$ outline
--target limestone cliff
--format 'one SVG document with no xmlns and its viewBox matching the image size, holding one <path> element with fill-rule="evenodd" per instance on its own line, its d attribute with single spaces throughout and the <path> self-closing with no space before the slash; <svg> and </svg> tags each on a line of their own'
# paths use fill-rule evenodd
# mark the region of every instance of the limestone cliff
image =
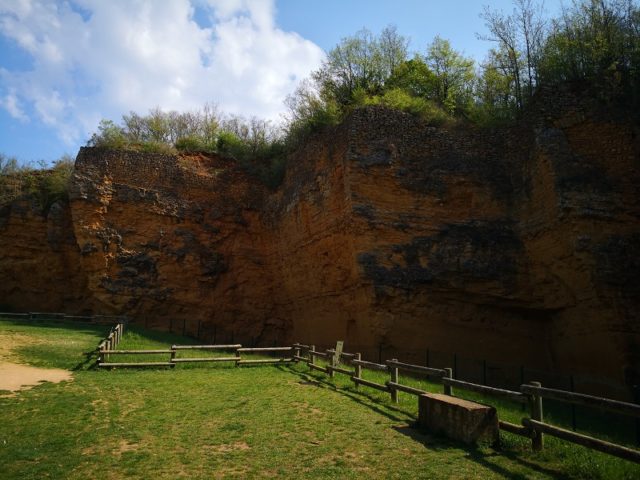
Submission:
<svg viewBox="0 0 640 480">
<path fill-rule="evenodd" d="M 373 353 L 382 345 L 386 355 L 422 361 L 426 346 L 472 357 L 610 377 L 616 382 L 630 384 L 640 381 L 639 319 L 640 217 L 640 141 L 633 125 L 566 95 L 537 107 L 521 125 L 503 130 L 428 127 L 407 114 L 374 107 L 355 111 L 343 125 L 312 139 L 290 159 L 285 182 L 275 193 L 267 190 L 227 160 L 213 156 L 173 156 L 83 148 L 78 155 L 68 205 L 56 204 L 45 217 L 25 199 L 0 209 L 0 304 L 19 310 L 60 310 L 70 312 L 120 313 L 156 329 L 176 326 L 207 341 L 282 342 L 296 340 L 325 346 L 343 338 L 351 350 Z"/>
</svg>

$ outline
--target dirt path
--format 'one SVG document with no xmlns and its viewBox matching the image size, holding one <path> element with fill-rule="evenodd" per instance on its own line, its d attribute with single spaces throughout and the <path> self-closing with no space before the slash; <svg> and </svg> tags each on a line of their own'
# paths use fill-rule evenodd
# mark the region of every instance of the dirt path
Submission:
<svg viewBox="0 0 640 480">
<path fill-rule="evenodd" d="M 34 367 L 16 363 L 12 361 L 12 350 L 25 345 L 31 345 L 43 342 L 34 339 L 26 335 L 14 334 L 2 334 L 0 337 L 0 391 L 4 390 L 12 392 L 32 387 L 46 381 L 56 383 L 72 379 L 72 375 L 69 371 L 61 369 L 49 369 Z"/>
</svg>

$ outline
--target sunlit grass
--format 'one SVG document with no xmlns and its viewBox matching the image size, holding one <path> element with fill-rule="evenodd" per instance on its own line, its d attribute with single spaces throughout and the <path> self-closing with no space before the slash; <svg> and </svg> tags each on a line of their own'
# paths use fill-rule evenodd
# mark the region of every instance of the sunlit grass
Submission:
<svg viewBox="0 0 640 480">
<path fill-rule="evenodd" d="M 165 369 L 117 369 L 109 371 L 82 368 L 74 373 L 74 381 L 60 384 L 46 384 L 0 400 L 0 475 L 1 479 L 170 478 L 473 478 L 604 478 L 627 479 L 638 478 L 640 469 L 629 463 L 562 442 L 549 441 L 544 453 L 532 453 L 526 440 L 504 433 L 502 450 L 471 448 L 420 432 L 411 427 L 417 411 L 416 396 L 400 393 L 400 404 L 391 404 L 388 394 L 363 387 L 356 389 L 347 377 L 337 373 L 334 380 L 303 365 L 242 368 L 205 363 L 206 367 Z M 34 326 L 0 321 L 0 338 L 16 330 L 43 343 L 21 348 L 14 354 L 20 361 L 43 364 L 51 351 L 55 353 L 47 365 L 74 369 L 106 333 L 105 329 L 47 325 Z M 186 344 L 189 340 L 131 329 L 119 347 L 163 348 L 174 343 Z M 518 406 L 499 407 L 501 417 L 517 420 L 521 413 Z M 402 381 L 439 392 L 443 386 L 404 377 Z M 366 371 L 364 377 L 382 383 L 389 377 L 382 373 Z"/>
</svg>

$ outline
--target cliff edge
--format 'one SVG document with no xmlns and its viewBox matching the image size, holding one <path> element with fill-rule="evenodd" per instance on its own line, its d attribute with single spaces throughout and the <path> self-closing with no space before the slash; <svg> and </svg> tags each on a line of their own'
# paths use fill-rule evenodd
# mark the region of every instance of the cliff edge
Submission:
<svg viewBox="0 0 640 480">
<path fill-rule="evenodd" d="M 214 156 L 177 156 L 82 148 L 77 157 L 68 203 L 56 203 L 45 216 L 26 198 L 0 208 L 0 304 L 11 309 L 124 314 L 154 329 L 178 328 L 204 340 L 257 342 L 298 341 L 327 346 L 342 338 L 352 350 L 373 353 L 384 347 L 385 356 L 423 361 L 425 348 L 543 369 L 606 376 L 626 386 L 640 382 L 640 289 L 638 281 L 640 270 L 640 142 L 637 129 L 629 122 L 603 115 L 574 98 L 565 96 L 546 103 L 515 128 L 497 130 L 428 127 L 410 115 L 377 107 L 356 110 L 340 127 L 313 138 L 291 158 L 284 182 L 276 192 L 270 192 L 228 160 Z"/>
</svg>

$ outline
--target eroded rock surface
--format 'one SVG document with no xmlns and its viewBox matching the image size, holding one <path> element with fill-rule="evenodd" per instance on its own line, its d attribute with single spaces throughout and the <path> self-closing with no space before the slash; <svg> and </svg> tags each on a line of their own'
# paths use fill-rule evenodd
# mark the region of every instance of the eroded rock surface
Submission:
<svg viewBox="0 0 640 480">
<path fill-rule="evenodd" d="M 539 109 L 524 123 L 508 130 L 438 129 L 426 126 L 409 115 L 378 108 L 358 109 L 340 128 L 313 139 L 292 157 L 285 182 L 276 192 L 270 192 L 225 159 L 197 155 L 180 157 L 83 148 L 78 155 L 69 205 L 57 205 L 44 216 L 23 200 L 1 208 L 0 302 L 14 309 L 125 314 L 149 327 L 182 329 L 205 340 L 258 342 L 299 341 L 325 346 L 343 338 L 351 350 L 373 353 L 383 344 L 387 356 L 423 361 L 425 347 L 501 362 L 604 376 L 629 385 L 640 380 L 639 308 L 640 235 L 638 189 L 640 182 L 638 133 L 630 123 L 601 115 L 572 98 L 548 102 L 553 108 Z"/>
</svg>

